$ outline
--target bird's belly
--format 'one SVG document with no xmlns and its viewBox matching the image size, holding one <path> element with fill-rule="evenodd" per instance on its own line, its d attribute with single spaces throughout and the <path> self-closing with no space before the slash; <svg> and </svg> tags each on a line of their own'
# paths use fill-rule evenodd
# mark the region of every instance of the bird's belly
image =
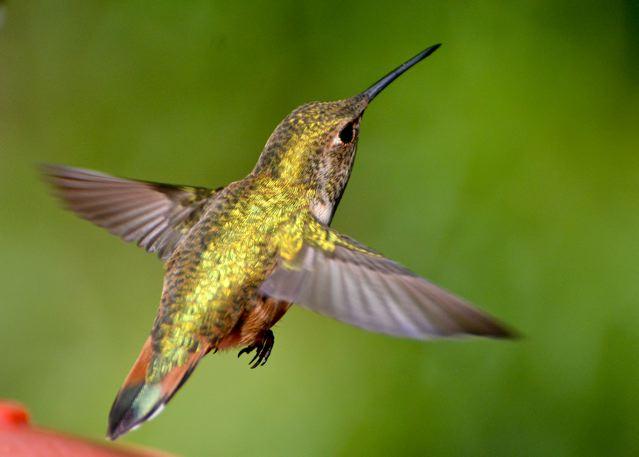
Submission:
<svg viewBox="0 0 639 457">
<path fill-rule="evenodd" d="M 269 329 L 279 321 L 290 307 L 291 303 L 266 297 L 257 297 L 251 305 L 245 311 L 233 330 L 218 343 L 217 349 L 222 350 L 229 349 L 238 346 L 248 346 L 259 340 L 267 329 Z"/>
</svg>

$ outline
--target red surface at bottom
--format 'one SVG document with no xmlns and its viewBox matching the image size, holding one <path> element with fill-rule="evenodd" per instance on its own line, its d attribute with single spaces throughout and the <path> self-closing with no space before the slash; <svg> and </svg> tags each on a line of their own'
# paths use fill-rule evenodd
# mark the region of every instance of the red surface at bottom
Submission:
<svg viewBox="0 0 639 457">
<path fill-rule="evenodd" d="M 155 451 L 132 449 L 120 446 L 94 443 L 90 441 L 56 432 L 31 426 L 29 422 L 29 415 L 25 408 L 15 402 L 0 401 L 0 457 L 73 457 L 77 456 L 92 457 L 169 457 L 169 455 Z"/>
</svg>

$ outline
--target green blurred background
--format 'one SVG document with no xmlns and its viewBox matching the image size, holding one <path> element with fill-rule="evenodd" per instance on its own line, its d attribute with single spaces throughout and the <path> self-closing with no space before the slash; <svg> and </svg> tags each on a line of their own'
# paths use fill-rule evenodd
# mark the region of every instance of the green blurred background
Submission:
<svg viewBox="0 0 639 457">
<path fill-rule="evenodd" d="M 39 424 L 101 439 L 110 403 L 149 331 L 160 294 L 162 266 L 157 259 L 60 209 L 36 175 L 36 162 L 58 162 L 156 181 L 218 186 L 247 174 L 272 129 L 292 108 L 307 101 L 343 98 L 354 94 L 427 45 L 442 41 L 442 49 L 399 80 L 371 106 L 363 122 L 357 163 L 334 226 L 476 303 L 518 328 L 526 337 L 514 343 L 477 340 L 423 343 L 371 334 L 295 308 L 277 325 L 275 350 L 267 366 L 253 371 L 233 353 L 208 357 L 162 416 L 123 439 L 189 456 L 304 455 L 598 456 L 639 454 L 639 7 L 638 1 L 336 2 L 273 2 L 34 0 L 8 2 L 0 39 L 0 396 L 24 401 Z"/>
</svg>

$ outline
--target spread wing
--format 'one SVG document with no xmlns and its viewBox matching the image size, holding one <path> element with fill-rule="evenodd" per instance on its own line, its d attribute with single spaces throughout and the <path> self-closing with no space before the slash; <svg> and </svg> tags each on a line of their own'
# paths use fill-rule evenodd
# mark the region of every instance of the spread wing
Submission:
<svg viewBox="0 0 639 457">
<path fill-rule="evenodd" d="M 180 239 L 198 219 L 207 200 L 216 192 L 207 188 L 172 185 L 124 179 L 93 171 L 57 165 L 45 165 L 42 170 L 48 182 L 53 186 L 55 194 L 64 202 L 65 206 L 80 216 L 104 228 L 128 242 L 133 242 L 150 252 L 155 252 L 162 260 L 167 260 Z"/>
<path fill-rule="evenodd" d="M 491 317 L 448 292 L 413 273 L 397 263 L 386 258 L 349 238 L 323 226 L 325 233 L 318 238 L 319 243 L 312 239 L 304 241 L 303 246 L 291 261 L 281 259 L 277 268 L 261 287 L 261 292 L 269 296 L 298 304 L 313 311 L 368 330 L 396 336 L 420 339 L 467 335 L 475 335 L 506 338 L 514 336 L 508 329 Z"/>
</svg>

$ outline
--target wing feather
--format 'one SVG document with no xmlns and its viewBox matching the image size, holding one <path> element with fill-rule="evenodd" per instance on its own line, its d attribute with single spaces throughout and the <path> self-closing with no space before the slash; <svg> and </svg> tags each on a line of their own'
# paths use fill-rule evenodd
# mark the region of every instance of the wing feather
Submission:
<svg viewBox="0 0 639 457">
<path fill-rule="evenodd" d="M 172 185 L 125 179 L 112 176 L 94 171 L 57 165 L 46 165 L 42 168 L 46 179 L 54 187 L 54 192 L 64 203 L 66 207 L 77 214 L 129 242 L 133 242 L 148 251 L 157 253 L 161 259 L 167 260 L 182 237 L 198 219 L 206 202 L 215 192 L 207 188 Z"/>
<path fill-rule="evenodd" d="M 261 286 L 261 292 L 275 298 L 292 302 L 317 312 L 368 330 L 398 336 L 420 339 L 468 335 L 496 337 L 513 337 L 513 333 L 495 319 L 464 301 L 405 268 L 356 242 L 333 231 L 339 239 L 332 250 L 327 250 L 307 240 L 295 259 L 289 263 L 281 261 L 273 273 Z"/>
</svg>

